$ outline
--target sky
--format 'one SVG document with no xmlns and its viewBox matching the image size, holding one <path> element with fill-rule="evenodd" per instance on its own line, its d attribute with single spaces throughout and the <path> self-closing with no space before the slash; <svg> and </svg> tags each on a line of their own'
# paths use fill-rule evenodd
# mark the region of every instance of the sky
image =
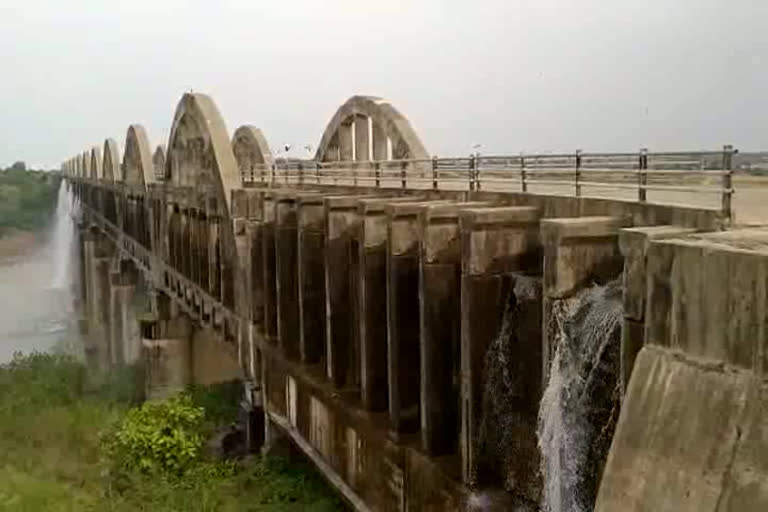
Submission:
<svg viewBox="0 0 768 512">
<path fill-rule="evenodd" d="M 230 134 L 243 123 L 262 128 L 273 149 L 285 144 L 316 146 L 328 121 L 345 100 L 355 94 L 383 96 L 408 117 L 431 155 L 464 156 L 478 143 L 483 154 L 585 150 L 592 151 L 715 149 L 730 143 L 742 150 L 768 149 L 768 6 L 764 0 L 411 0 L 180 0 L 80 1 L 0 0 L 0 168 L 22 159 L 34 167 L 57 167 L 61 161 L 112 136 L 122 148 L 129 123 L 144 124 L 153 147 L 166 142 L 176 104 L 186 90 L 208 93 L 218 105 Z"/>
</svg>

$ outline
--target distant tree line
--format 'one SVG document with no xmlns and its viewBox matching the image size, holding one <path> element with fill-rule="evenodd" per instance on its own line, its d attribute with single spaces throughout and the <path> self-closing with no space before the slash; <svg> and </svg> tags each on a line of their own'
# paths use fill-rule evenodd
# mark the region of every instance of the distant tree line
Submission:
<svg viewBox="0 0 768 512">
<path fill-rule="evenodd" d="M 0 170 L 0 237 L 13 229 L 31 231 L 40 229 L 46 226 L 52 215 L 56 204 L 58 177 L 45 171 L 39 170 L 28 170 L 24 161 L 18 161 L 9 167 Z"/>
</svg>

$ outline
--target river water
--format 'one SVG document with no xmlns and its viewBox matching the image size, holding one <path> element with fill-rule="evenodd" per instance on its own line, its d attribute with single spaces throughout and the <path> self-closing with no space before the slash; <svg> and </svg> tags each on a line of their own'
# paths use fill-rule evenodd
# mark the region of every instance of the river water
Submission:
<svg viewBox="0 0 768 512">
<path fill-rule="evenodd" d="M 78 346 L 76 319 L 71 297 L 73 236 L 74 226 L 71 215 L 74 207 L 72 197 L 63 181 L 58 195 L 57 214 L 43 244 L 25 254 L 11 258 L 4 258 L 0 254 L 0 364 L 12 359 L 14 352 L 46 351 L 53 349 L 71 350 Z"/>
</svg>

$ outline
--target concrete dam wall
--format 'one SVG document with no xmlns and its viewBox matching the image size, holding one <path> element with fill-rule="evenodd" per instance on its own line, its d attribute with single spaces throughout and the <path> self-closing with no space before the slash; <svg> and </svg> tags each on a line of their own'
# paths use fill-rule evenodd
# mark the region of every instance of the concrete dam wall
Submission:
<svg viewBox="0 0 768 512">
<path fill-rule="evenodd" d="M 231 140 L 210 98 L 188 93 L 178 107 L 167 148 L 152 157 L 143 128 L 130 127 L 121 164 L 114 144 L 107 140 L 98 169 L 94 158 L 68 161 L 63 170 L 80 205 L 78 259 L 83 272 L 77 290 L 89 359 L 103 369 L 131 363 L 145 368 L 147 396 L 162 398 L 191 384 L 243 379 L 243 416 L 252 450 L 288 439 L 304 452 L 356 510 L 545 510 L 553 512 L 603 510 L 762 510 L 768 501 L 768 437 L 764 382 L 768 229 L 735 227 L 722 209 L 491 189 L 475 173 L 459 187 L 441 182 L 414 132 L 391 106 L 352 98 L 331 120 L 315 159 L 279 169 L 259 130 L 242 126 Z"/>
</svg>

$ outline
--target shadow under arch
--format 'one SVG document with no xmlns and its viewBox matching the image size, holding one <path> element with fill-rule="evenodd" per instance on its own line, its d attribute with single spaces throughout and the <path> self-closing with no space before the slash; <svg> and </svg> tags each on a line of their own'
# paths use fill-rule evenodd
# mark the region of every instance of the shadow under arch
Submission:
<svg viewBox="0 0 768 512">
<path fill-rule="evenodd" d="M 428 159 L 429 155 L 408 119 L 386 100 L 380 97 L 356 95 L 348 99 L 336 112 L 327 125 L 316 151 L 315 161 L 361 160 L 370 160 L 369 155 L 374 160 L 403 159 Z M 353 129 L 356 135 L 353 148 Z"/>
</svg>

